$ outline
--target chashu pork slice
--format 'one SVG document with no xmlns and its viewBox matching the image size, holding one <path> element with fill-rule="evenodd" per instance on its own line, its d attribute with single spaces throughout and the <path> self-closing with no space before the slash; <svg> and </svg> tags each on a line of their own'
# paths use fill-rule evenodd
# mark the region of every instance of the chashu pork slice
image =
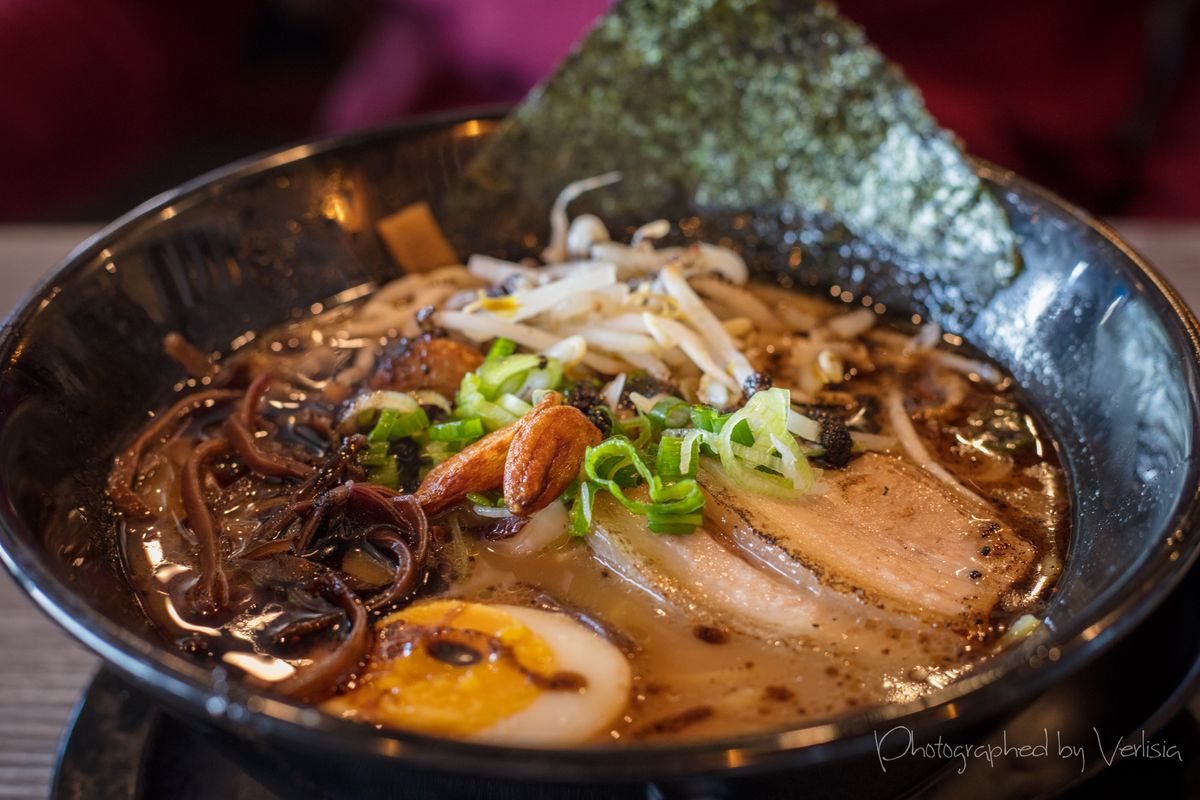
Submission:
<svg viewBox="0 0 1200 800">
<path fill-rule="evenodd" d="M 970 505 L 919 467 L 891 456 L 868 452 L 843 469 L 824 472 L 825 491 L 787 500 L 748 494 L 732 483 L 718 465 L 706 460 L 699 476 L 706 493 L 705 527 L 715 538 L 808 591 L 824 588 L 855 595 L 866 602 L 948 625 L 976 625 L 985 620 L 1002 596 L 1031 569 L 1036 550 L 983 505 Z"/>
<path fill-rule="evenodd" d="M 815 581 L 809 587 L 798 586 L 793 579 L 762 568 L 728 549 L 701 528 L 688 535 L 661 535 L 649 531 L 645 518 L 630 513 L 605 493 L 596 498 L 593 532 L 587 538 L 597 557 L 617 574 L 690 618 L 695 623 L 733 629 L 769 641 L 778 640 L 797 646 L 812 646 L 876 675 L 899 674 L 916 665 L 935 667 L 959 660 L 969 639 L 960 630 L 926 621 L 908 613 L 881 608 Z"/>
</svg>

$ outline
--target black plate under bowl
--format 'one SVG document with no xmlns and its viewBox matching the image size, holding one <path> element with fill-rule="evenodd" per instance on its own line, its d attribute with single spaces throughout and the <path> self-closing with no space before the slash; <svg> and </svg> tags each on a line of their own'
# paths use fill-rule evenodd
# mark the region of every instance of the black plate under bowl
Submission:
<svg viewBox="0 0 1200 800">
<path fill-rule="evenodd" d="M 1197 322 L 1171 288 L 1113 232 L 1084 213 L 1010 174 L 981 165 L 981 172 L 1009 213 L 1018 236 L 1025 268 L 1013 284 L 989 299 L 970 325 L 955 331 L 1013 373 L 1052 431 L 1068 473 L 1074 528 L 1070 558 L 1043 627 L 977 672 L 920 700 L 778 731 L 688 744 L 535 750 L 478 745 L 356 725 L 244 687 L 173 652 L 146 624 L 115 567 L 103 481 L 113 453 L 144 421 L 144 409 L 165 404 L 181 374 L 159 346 L 165 332 L 178 331 L 205 350 L 229 350 L 257 332 L 398 274 L 374 232 L 374 221 L 418 199 L 437 205 L 463 164 L 495 125 L 489 117 L 419 122 L 292 148 L 221 170 L 149 202 L 84 243 L 10 316 L 0 337 L 0 553 L 25 590 L 63 627 L 168 706 L 250 745 L 362 766 L 385 780 L 416 768 L 521 779 L 608 782 L 787 771 L 800 787 L 830 786 L 831 769 L 875 758 L 875 734 L 901 724 L 929 737 L 983 730 L 1092 661 L 1130 632 L 1177 586 L 1200 550 L 1193 534 L 1200 470 L 1193 446 L 1200 423 Z M 893 310 L 906 311 L 900 275 L 853 265 L 870 254 L 848 253 L 842 292 L 885 298 Z M 820 284 L 827 276 L 781 262 L 767 267 L 794 284 Z M 924 308 L 926 317 L 943 320 L 948 309 Z"/>
</svg>

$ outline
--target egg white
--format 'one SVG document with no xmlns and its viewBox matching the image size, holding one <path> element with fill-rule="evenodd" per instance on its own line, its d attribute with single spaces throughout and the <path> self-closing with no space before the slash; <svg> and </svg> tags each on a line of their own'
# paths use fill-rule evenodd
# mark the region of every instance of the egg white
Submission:
<svg viewBox="0 0 1200 800">
<path fill-rule="evenodd" d="M 629 701 L 632 675 L 628 660 L 620 650 L 605 638 L 564 614 L 507 605 L 492 606 L 508 614 L 542 640 L 554 654 L 557 670 L 576 673 L 584 677 L 587 685 L 579 691 L 544 690 L 530 705 L 469 737 L 475 741 L 521 746 L 572 746 L 585 742 L 600 733 L 618 717 Z"/>
</svg>

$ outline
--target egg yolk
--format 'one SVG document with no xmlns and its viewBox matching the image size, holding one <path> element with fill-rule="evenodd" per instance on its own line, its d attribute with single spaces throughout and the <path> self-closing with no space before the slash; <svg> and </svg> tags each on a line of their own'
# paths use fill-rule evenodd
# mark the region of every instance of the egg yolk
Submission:
<svg viewBox="0 0 1200 800">
<path fill-rule="evenodd" d="M 530 706 L 543 691 L 529 675 L 549 675 L 555 672 L 556 660 L 549 645 L 506 612 L 485 605 L 454 600 L 444 600 L 410 607 L 381 619 L 378 626 L 381 631 L 399 622 L 416 629 L 413 646 L 404 646 L 388 661 L 374 664 L 354 689 L 325 703 L 326 710 L 339 715 L 435 735 L 465 737 L 478 732 Z M 420 628 L 430 632 L 435 628 L 480 632 L 504 645 L 509 654 L 497 657 L 485 650 L 472 649 L 469 636 L 461 648 L 439 648 L 435 640 L 422 640 Z"/>
</svg>

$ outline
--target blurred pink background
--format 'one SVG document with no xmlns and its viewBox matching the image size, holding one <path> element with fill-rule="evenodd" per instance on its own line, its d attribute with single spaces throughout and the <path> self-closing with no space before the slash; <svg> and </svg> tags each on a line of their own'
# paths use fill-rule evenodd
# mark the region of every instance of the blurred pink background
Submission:
<svg viewBox="0 0 1200 800">
<path fill-rule="evenodd" d="M 558 62 L 608 4 L 605 0 L 217 0 L 191 4 L 136 0 L 0 0 L 0 220 L 107 218 L 162 189 L 233 158 L 307 136 L 379 124 L 432 110 L 517 100 Z M 1031 177 L 1102 214 L 1200 218 L 1200 33 L 1194 0 L 1014 0 L 974 5 L 950 0 L 845 0 L 840 7 L 922 88 L 935 117 L 962 136 L 971 151 Z"/>
</svg>

